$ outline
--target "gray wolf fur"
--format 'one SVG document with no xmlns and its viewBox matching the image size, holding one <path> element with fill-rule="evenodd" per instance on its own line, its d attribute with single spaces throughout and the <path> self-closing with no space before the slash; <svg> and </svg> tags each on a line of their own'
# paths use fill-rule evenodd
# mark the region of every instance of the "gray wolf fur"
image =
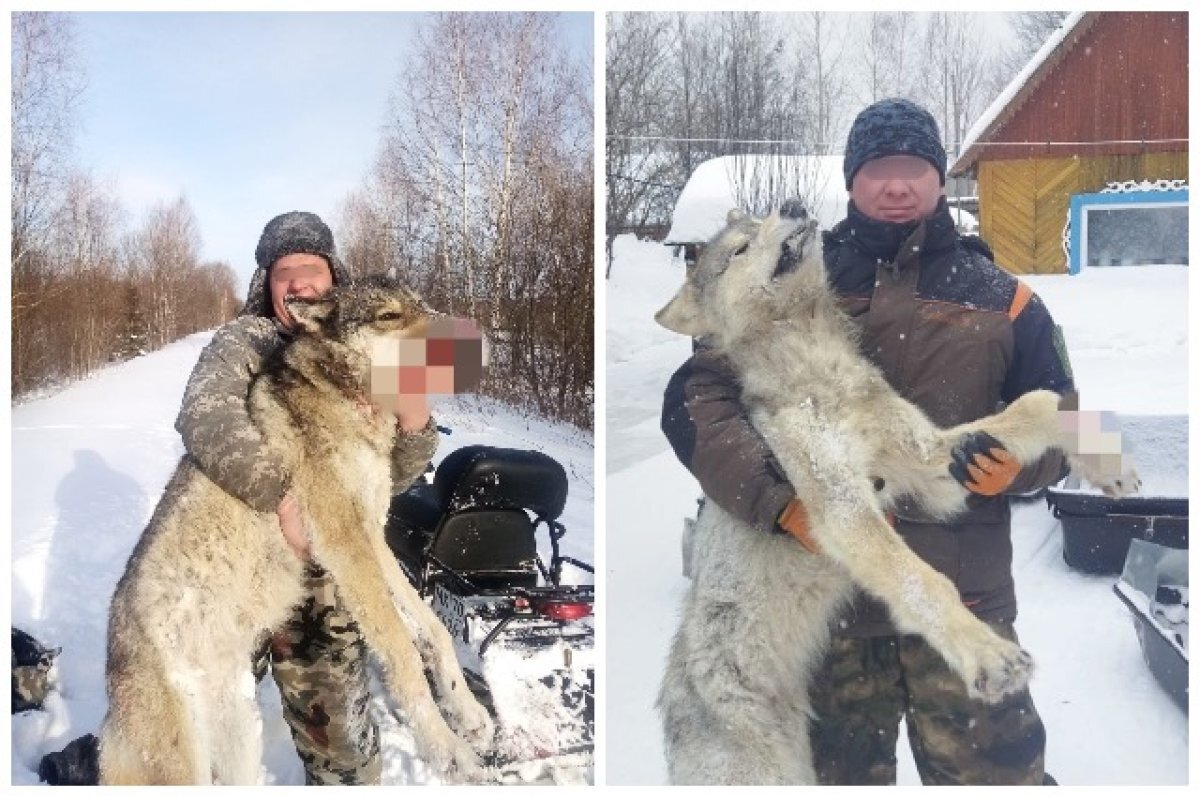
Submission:
<svg viewBox="0 0 1200 797">
<path fill-rule="evenodd" d="M 856 584 L 884 602 L 901 632 L 922 634 L 962 680 L 971 696 L 991 703 L 1024 688 L 1032 672 L 1032 659 L 1022 648 L 1000 637 L 965 608 L 954 585 L 915 555 L 889 525 L 884 514 L 897 496 L 914 496 L 932 518 L 948 519 L 961 512 L 968 493 L 948 472 L 952 449 L 964 434 L 983 430 L 999 440 L 1025 466 L 1069 442 L 1058 426 L 1059 395 L 1049 391 L 1030 392 L 996 415 L 943 431 L 892 390 L 879 370 L 858 353 L 854 323 L 840 310 L 828 285 L 816 238 L 816 223 L 800 208 L 759 220 L 733 210 L 726 228 L 711 242 L 676 296 L 655 317 L 663 327 L 704 340 L 728 358 L 741 386 L 741 397 L 752 423 L 773 452 L 806 509 L 811 533 L 824 555 L 812 555 L 788 535 L 767 535 L 738 521 L 708 500 L 695 524 L 691 582 L 659 695 L 670 782 L 702 784 L 799 784 L 816 782 L 808 736 L 808 678 L 826 652 L 831 623 Z M 1106 474 L 1098 463 L 1066 451 L 1074 467 L 1111 495 L 1137 489 L 1136 474 Z M 777 274 L 782 253 L 798 265 Z"/>
<path fill-rule="evenodd" d="M 110 707 L 100 733 L 100 770 L 103 783 L 257 783 L 262 746 L 251 668 L 252 657 L 263 632 L 280 625 L 303 596 L 303 564 L 287 545 L 273 513 L 257 512 L 222 490 L 185 458 L 174 473 L 118 584 L 110 609 L 106 679 Z M 453 778 L 477 778 L 481 772 L 476 751 L 491 744 L 493 723 L 466 686 L 447 632 L 408 582 L 384 542 L 383 529 L 392 486 L 390 453 L 397 433 L 395 418 L 372 407 L 368 394 L 371 342 L 378 338 L 420 335 L 432 314 L 417 296 L 394 286 L 371 284 L 338 288 L 322 300 L 293 300 L 288 305 L 299 326 L 296 337 L 272 358 L 250 388 L 249 408 L 272 453 L 292 475 L 291 488 L 305 515 L 312 559 L 331 574 L 381 668 L 384 683 L 412 726 L 421 757 Z"/>
</svg>

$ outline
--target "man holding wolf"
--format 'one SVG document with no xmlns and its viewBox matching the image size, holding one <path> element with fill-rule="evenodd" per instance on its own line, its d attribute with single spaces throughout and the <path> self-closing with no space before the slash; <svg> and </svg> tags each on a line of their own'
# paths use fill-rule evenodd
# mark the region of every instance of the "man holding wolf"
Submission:
<svg viewBox="0 0 1200 797">
<path fill-rule="evenodd" d="M 262 435 L 250 418 L 247 401 L 251 383 L 269 356 L 292 336 L 295 324 L 284 303 L 288 295 L 314 299 L 350 278 L 336 252 L 332 233 L 317 215 L 290 211 L 267 223 L 255 252 L 257 268 L 251 280 L 247 301 L 239 316 L 218 330 L 203 352 L 188 381 L 177 425 L 188 456 L 216 484 L 254 509 L 277 514 L 282 534 L 299 557 L 307 560 L 307 536 L 296 500 L 289 493 L 289 474 L 267 456 Z M 382 774 L 378 730 L 368 714 L 369 687 L 366 648 L 357 623 L 349 616 L 327 571 L 311 563 L 306 572 L 308 595 L 283 628 L 273 630 L 256 669 L 260 677 L 269 659 L 308 784 L 378 784 Z M 436 432 L 428 408 L 407 406 L 396 414 L 401 431 L 393 451 L 393 473 L 419 473 L 437 448 Z"/>
<path fill-rule="evenodd" d="M 982 240 L 958 235 L 943 193 L 947 160 L 934 118 L 907 100 L 887 99 L 863 109 L 852 125 L 843 164 L 850 201 L 847 218 L 824 234 L 824 259 L 829 283 L 861 331 L 861 352 L 881 369 L 893 387 L 943 428 L 978 419 L 1032 390 L 1074 391 L 1062 337 L 1042 302 L 1023 285 L 997 267 Z M 817 715 L 810 733 L 817 774 L 822 784 L 894 784 L 899 721 L 904 716 L 919 773 L 925 784 L 1040 784 L 1051 781 L 1044 773 L 1045 732 L 1027 690 L 992 706 L 969 698 L 962 682 L 920 637 L 899 635 L 882 605 L 861 594 L 836 625 L 827 660 L 814 679 L 810 697 Z M 805 510 L 739 403 L 739 387 L 728 365 L 702 346 L 669 380 L 661 424 L 678 457 L 722 510 L 768 534 L 789 534 L 820 555 L 807 532 Z M 935 523 L 904 501 L 896 512 L 895 529 L 918 555 L 953 581 L 969 609 L 1007 639 L 1016 641 L 1010 512 L 1006 496 L 1050 485 L 1067 473 L 1066 458 L 1056 451 L 1021 470 L 995 440 L 981 434 L 959 446 L 947 468 L 976 498 L 970 511 L 949 523 Z"/>
</svg>

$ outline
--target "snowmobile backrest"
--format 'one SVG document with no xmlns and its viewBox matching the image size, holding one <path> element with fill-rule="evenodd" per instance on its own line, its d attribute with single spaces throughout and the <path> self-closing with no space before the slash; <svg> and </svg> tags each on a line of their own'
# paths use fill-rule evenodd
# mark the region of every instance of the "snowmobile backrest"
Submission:
<svg viewBox="0 0 1200 797">
<path fill-rule="evenodd" d="M 537 549 L 533 526 L 527 515 L 519 509 L 489 509 L 462 512 L 448 516 L 432 542 L 429 553 L 436 563 L 452 570 L 482 588 L 492 588 L 504 585 L 534 586 L 537 582 Z"/>
<path fill-rule="evenodd" d="M 525 509 L 546 520 L 556 520 L 564 508 L 568 487 L 565 471 L 555 459 L 536 451 L 498 448 L 476 445 L 461 448 L 446 456 L 436 470 L 434 480 L 442 505 L 451 511 L 478 509 Z"/>
</svg>

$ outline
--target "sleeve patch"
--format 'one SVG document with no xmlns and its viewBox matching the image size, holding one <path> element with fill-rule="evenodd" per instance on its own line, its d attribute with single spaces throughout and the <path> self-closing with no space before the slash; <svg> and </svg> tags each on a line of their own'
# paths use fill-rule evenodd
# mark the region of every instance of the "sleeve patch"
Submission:
<svg viewBox="0 0 1200 797">
<path fill-rule="evenodd" d="M 1055 350 L 1058 356 L 1064 372 L 1071 381 L 1075 381 L 1069 358 L 1061 325 L 1055 324 L 1053 328 L 1052 337 Z"/>
</svg>

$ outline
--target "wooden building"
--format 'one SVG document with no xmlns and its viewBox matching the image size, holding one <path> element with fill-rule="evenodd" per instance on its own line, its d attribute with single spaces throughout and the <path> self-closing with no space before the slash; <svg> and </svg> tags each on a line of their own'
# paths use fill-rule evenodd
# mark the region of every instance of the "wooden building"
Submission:
<svg viewBox="0 0 1200 797">
<path fill-rule="evenodd" d="M 1144 211 L 1160 202 L 1174 209 L 1172 221 L 1177 237 L 1182 203 L 1183 259 L 1186 263 L 1186 186 L 1188 163 L 1188 13 L 1178 12 L 1074 12 L 967 134 L 960 157 L 949 169 L 951 175 L 974 175 L 978 182 L 980 234 L 992 246 L 999 264 L 1013 273 L 1060 273 L 1079 269 L 1080 251 L 1086 249 L 1089 200 L 1117 182 L 1141 195 L 1106 205 L 1113 211 L 1139 203 Z M 1139 190 L 1135 184 L 1167 190 L 1164 195 Z M 1174 242 L 1166 260 L 1177 258 L 1178 242 Z"/>
</svg>

